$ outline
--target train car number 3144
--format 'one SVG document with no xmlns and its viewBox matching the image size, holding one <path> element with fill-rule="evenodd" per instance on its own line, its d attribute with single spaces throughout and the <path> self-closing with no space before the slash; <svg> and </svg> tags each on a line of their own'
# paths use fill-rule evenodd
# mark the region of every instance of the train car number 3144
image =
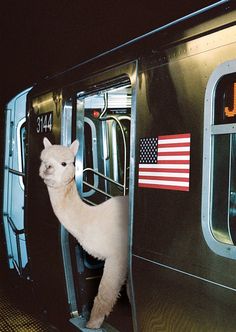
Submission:
<svg viewBox="0 0 236 332">
<path fill-rule="evenodd" d="M 51 132 L 52 131 L 53 123 L 53 112 L 46 112 L 48 113 L 44 113 L 37 116 L 36 121 L 36 131 L 38 134 L 43 133 Z"/>
</svg>

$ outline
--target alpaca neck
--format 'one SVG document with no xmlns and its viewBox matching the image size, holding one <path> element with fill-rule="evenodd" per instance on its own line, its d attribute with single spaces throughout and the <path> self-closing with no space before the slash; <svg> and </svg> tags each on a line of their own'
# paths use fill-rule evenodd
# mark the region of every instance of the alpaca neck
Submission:
<svg viewBox="0 0 236 332">
<path fill-rule="evenodd" d="M 54 209 L 56 209 L 63 206 L 65 207 L 73 202 L 74 203 L 76 199 L 77 205 L 79 201 L 79 203 L 83 204 L 83 203 L 78 194 L 75 181 L 73 180 L 66 185 L 58 187 L 52 187 L 48 186 L 48 190 L 51 202 Z"/>
<path fill-rule="evenodd" d="M 48 190 L 51 203 L 55 214 L 59 220 L 67 230 L 75 236 L 78 231 L 83 227 L 83 222 L 79 216 L 80 215 L 86 215 L 89 208 L 89 206 L 83 202 L 78 193 L 75 181 L 74 180 L 69 183 L 61 187 L 56 188 L 48 186 Z M 75 210 L 77 216 L 76 221 L 76 225 L 74 221 L 75 215 Z"/>
</svg>

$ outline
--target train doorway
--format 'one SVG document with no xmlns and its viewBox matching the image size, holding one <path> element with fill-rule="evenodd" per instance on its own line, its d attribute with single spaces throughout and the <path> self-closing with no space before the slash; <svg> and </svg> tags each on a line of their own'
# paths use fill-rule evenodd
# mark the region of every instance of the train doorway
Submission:
<svg viewBox="0 0 236 332">
<path fill-rule="evenodd" d="M 76 96 L 68 98 L 64 103 L 62 110 L 62 145 L 69 145 L 74 138 L 78 139 L 80 147 L 76 157 L 76 181 L 78 190 L 85 203 L 92 205 L 97 205 L 114 196 L 130 195 L 130 171 L 134 165 L 130 165 L 132 149 L 132 137 L 134 113 L 133 108 L 133 103 L 135 91 L 134 85 L 128 75 L 120 75 L 113 79 L 92 84 L 88 79 L 83 90 L 76 91 Z M 98 287 L 103 271 L 103 262 L 95 259 L 86 253 L 74 238 L 69 235 L 63 228 L 61 234 L 61 241 L 63 256 L 64 268 L 66 277 L 68 301 L 71 305 L 73 316 L 70 320 L 72 324 L 80 329 L 84 327 L 86 319 L 88 319 L 94 298 L 97 293 Z M 106 331 L 125 330 L 132 331 L 132 318 L 131 307 L 124 287 L 120 298 L 108 320 L 104 325 Z"/>
</svg>

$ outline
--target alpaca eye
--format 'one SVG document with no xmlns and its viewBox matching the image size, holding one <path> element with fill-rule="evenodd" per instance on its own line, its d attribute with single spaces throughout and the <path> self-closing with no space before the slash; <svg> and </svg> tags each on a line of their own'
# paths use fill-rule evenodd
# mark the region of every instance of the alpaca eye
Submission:
<svg viewBox="0 0 236 332">
<path fill-rule="evenodd" d="M 67 164 L 66 162 L 62 162 L 61 164 L 64 168 Z"/>
</svg>

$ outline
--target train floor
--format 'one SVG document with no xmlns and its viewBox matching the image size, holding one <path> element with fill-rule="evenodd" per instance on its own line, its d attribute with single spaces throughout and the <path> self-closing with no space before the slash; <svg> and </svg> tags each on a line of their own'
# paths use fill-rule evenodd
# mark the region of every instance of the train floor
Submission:
<svg viewBox="0 0 236 332">
<path fill-rule="evenodd" d="M 54 327 L 43 321 L 38 317 L 28 312 L 19 306 L 19 304 L 6 289 L 0 287 L 0 332 L 61 332 Z"/>
<path fill-rule="evenodd" d="M 36 300 L 36 296 L 33 290 L 29 284 L 24 278 L 20 278 L 14 273 L 7 272 L 3 269 L 0 269 L 0 332 L 70 332 L 78 331 L 78 326 L 80 331 L 90 331 L 84 328 L 85 322 L 83 322 L 83 327 L 71 321 L 70 323 L 61 329 L 61 327 L 57 328 L 49 323 L 44 312 L 40 311 Z M 132 318 L 131 309 L 125 287 L 122 289 L 121 296 L 112 311 L 102 329 L 97 330 L 101 332 L 108 331 L 133 332 L 132 323 Z"/>
</svg>

